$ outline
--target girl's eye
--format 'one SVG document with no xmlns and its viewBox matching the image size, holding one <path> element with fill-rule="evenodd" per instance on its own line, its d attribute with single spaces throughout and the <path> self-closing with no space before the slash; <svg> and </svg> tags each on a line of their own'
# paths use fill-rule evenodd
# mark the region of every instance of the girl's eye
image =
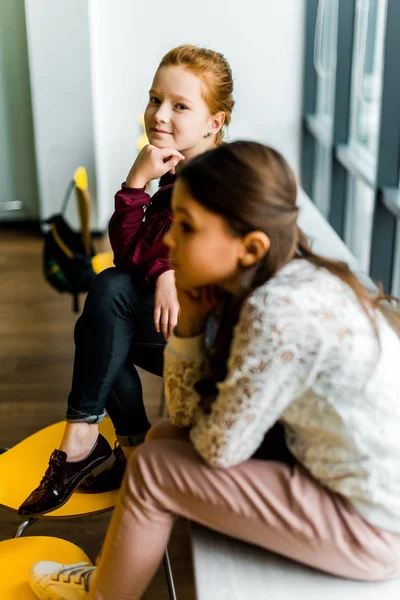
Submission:
<svg viewBox="0 0 400 600">
<path fill-rule="evenodd" d="M 179 226 L 182 232 L 185 233 L 191 233 L 193 232 L 193 228 L 187 223 L 183 221 L 182 220 L 179 224 Z"/>
<path fill-rule="evenodd" d="M 176 108 L 178 108 L 180 110 L 188 110 L 188 107 L 186 105 L 179 103 L 177 105 L 176 103 Z"/>
<path fill-rule="evenodd" d="M 153 96 L 149 98 L 149 103 L 154 104 L 159 104 L 160 102 L 160 100 L 156 97 Z"/>
</svg>

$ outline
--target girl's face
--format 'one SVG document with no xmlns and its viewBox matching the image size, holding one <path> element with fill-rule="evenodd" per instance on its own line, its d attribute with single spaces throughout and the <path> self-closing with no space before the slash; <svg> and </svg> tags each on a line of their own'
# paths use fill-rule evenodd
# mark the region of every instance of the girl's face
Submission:
<svg viewBox="0 0 400 600">
<path fill-rule="evenodd" d="M 174 218 L 174 224 L 164 239 L 165 243 L 169 247 L 171 263 L 175 271 L 176 284 L 183 289 L 190 289 L 216 285 L 230 292 L 234 292 L 239 272 L 239 267 L 243 253 L 243 241 L 241 237 L 233 236 L 223 218 L 204 207 L 193 198 L 184 182 L 178 179 L 173 192 L 172 203 Z"/>
<path fill-rule="evenodd" d="M 224 119 L 224 112 L 212 116 L 202 96 L 202 81 L 196 76 L 181 66 L 169 66 L 158 68 L 149 95 L 149 101 L 145 113 L 145 126 L 148 139 L 151 144 L 159 148 L 173 148 L 179 151 L 187 158 L 193 157 L 212 147 L 215 143 L 215 135 L 223 125 Z M 212 133 L 211 137 L 206 135 Z"/>
</svg>

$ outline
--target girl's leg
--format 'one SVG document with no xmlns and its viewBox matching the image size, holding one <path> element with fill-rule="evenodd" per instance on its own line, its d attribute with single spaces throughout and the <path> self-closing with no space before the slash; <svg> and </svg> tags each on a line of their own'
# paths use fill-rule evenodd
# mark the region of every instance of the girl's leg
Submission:
<svg viewBox="0 0 400 600">
<path fill-rule="evenodd" d="M 291 466 L 275 461 L 250 460 L 230 469 L 211 469 L 202 462 L 190 443 L 181 439 L 156 439 L 140 446 L 132 455 L 106 539 L 99 567 L 90 597 L 95 600 L 133 600 L 141 598 L 162 559 L 175 519 L 182 516 L 228 535 L 260 546 L 321 570 L 344 577 L 368 580 L 379 580 L 400 576 L 400 535 L 380 531 L 362 519 L 345 500 L 323 488 L 298 464 Z"/>
<path fill-rule="evenodd" d="M 162 375 L 162 356 L 165 342 L 161 334 L 156 333 L 153 323 L 154 294 L 146 288 L 137 286 L 130 274 L 122 272 L 115 268 L 110 268 L 99 274 L 93 282 L 85 303 L 83 314 L 78 320 L 75 329 L 76 346 L 72 385 L 68 400 L 67 421 L 71 423 L 69 435 L 61 449 L 74 461 L 77 447 L 80 454 L 89 451 L 92 440 L 88 437 L 86 447 L 82 447 L 81 423 L 97 424 L 105 416 L 105 406 L 111 415 L 118 434 L 121 428 L 126 429 L 127 420 L 133 426 L 129 434 L 135 437 L 142 434 L 142 440 L 149 427 L 144 407 L 140 380 L 131 360 L 138 356 L 137 364 L 141 365 L 140 358 L 144 355 L 144 368 Z"/>
<path fill-rule="evenodd" d="M 133 428 L 126 433 L 142 441 L 149 427 L 144 408 L 140 380 L 133 365 L 127 365 L 133 342 L 143 342 L 150 345 L 157 358 L 154 363 L 162 366 L 162 352 L 164 341 L 161 335 L 156 332 L 152 321 L 154 300 L 152 292 L 134 285 L 131 275 L 111 268 L 98 275 L 93 282 L 85 303 L 83 314 L 78 320 L 75 329 L 76 346 L 72 387 L 68 400 L 67 423 L 60 449 L 53 452 L 46 474 L 39 485 L 20 506 L 19 513 L 24 516 L 37 515 L 53 510 L 65 503 L 73 492 L 94 469 L 98 470 L 110 460 L 112 451 L 105 439 L 98 435 L 98 424 L 105 415 L 105 405 L 112 386 L 122 369 L 123 385 L 128 389 L 125 393 L 125 408 L 129 406 L 129 417 L 126 410 L 121 410 L 122 402 L 115 403 L 112 415 L 117 429 L 129 422 Z M 124 466 L 124 462 L 119 470 L 120 481 Z M 114 392 L 112 402 L 117 397 Z"/>
<path fill-rule="evenodd" d="M 150 311 L 142 315 L 137 324 L 133 342 L 128 360 L 121 368 L 108 397 L 106 405 L 106 409 L 114 424 L 117 438 L 124 451 L 128 448 L 132 448 L 143 442 L 150 427 L 143 400 L 141 381 L 135 366 L 140 367 L 146 371 L 161 377 L 163 373 L 163 360 L 165 341 L 161 334 L 155 332 L 153 321 L 153 305 Z"/>
</svg>

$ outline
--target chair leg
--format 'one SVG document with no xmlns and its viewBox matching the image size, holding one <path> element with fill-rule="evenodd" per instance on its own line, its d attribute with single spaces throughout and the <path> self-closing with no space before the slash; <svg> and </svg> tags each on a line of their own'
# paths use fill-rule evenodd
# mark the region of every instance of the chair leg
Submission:
<svg viewBox="0 0 400 600">
<path fill-rule="evenodd" d="M 18 538 L 21 537 L 27 528 L 32 525 L 37 521 L 40 520 L 37 518 L 31 517 L 26 520 L 22 522 L 18 528 L 14 537 L 14 538 Z"/>
<path fill-rule="evenodd" d="M 175 588 L 172 571 L 168 552 L 167 548 L 164 555 L 163 562 L 164 570 L 168 588 L 169 596 L 170 600 L 177 600 Z"/>
<path fill-rule="evenodd" d="M 31 517 L 21 523 L 18 528 L 13 538 L 17 538 L 21 537 L 27 528 L 32 525 L 37 521 L 38 521 L 38 518 Z M 0 454 L 2 454 L 8 451 L 9 449 L 5 447 L 1 448 L 0 449 Z"/>
</svg>

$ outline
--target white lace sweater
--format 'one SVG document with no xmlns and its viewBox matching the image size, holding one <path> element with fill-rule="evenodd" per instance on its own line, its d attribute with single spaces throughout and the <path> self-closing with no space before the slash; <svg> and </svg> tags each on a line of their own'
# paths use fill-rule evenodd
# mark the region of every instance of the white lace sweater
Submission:
<svg viewBox="0 0 400 600">
<path fill-rule="evenodd" d="M 251 457 L 260 444 L 266 431 L 279 419 L 284 424 L 287 442 L 292 453 L 324 486 L 346 497 L 366 520 L 383 529 L 400 532 L 400 340 L 381 315 L 377 315 L 380 346 L 368 320 L 350 288 L 324 269 L 318 269 L 306 261 L 297 260 L 284 267 L 274 278 L 254 292 L 244 305 L 232 340 L 227 377 L 218 386 L 218 395 L 208 415 L 199 406 L 200 399 L 193 386 L 204 374 L 206 353 L 204 336 L 189 338 L 172 337 L 167 345 L 164 370 L 168 408 L 173 423 L 179 427 L 191 427 L 191 440 L 202 458 L 212 467 L 231 467 Z"/>
</svg>

